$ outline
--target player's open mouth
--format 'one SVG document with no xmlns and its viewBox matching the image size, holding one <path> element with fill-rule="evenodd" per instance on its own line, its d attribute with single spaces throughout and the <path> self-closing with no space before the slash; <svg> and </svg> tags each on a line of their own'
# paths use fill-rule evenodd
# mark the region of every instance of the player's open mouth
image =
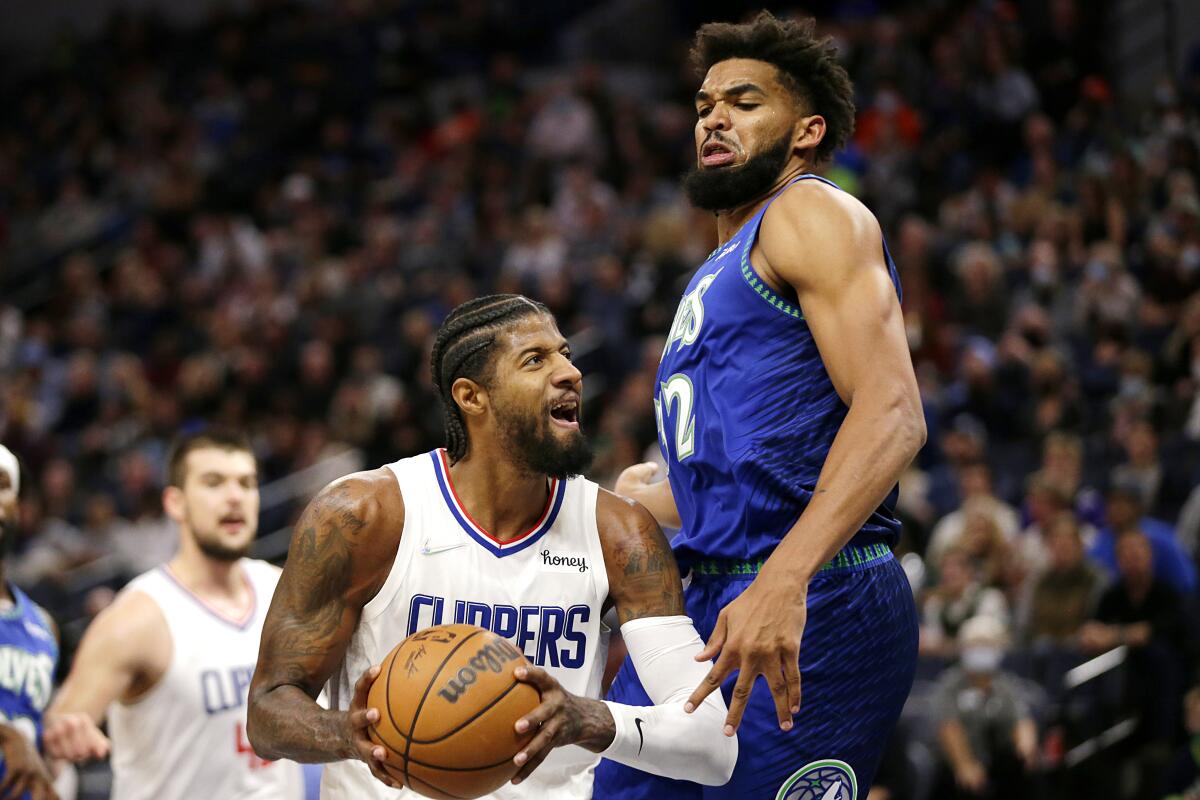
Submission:
<svg viewBox="0 0 1200 800">
<path fill-rule="evenodd" d="M 551 418 L 554 423 L 559 426 L 571 429 L 578 429 L 578 418 L 579 404 L 577 399 L 569 398 L 558 401 L 551 406 L 550 413 Z"/>
<path fill-rule="evenodd" d="M 245 517 L 239 514 L 235 515 L 229 515 L 223 516 L 220 520 L 220 526 L 225 529 L 230 530 L 237 530 L 245 526 Z"/>
<path fill-rule="evenodd" d="M 701 164 L 705 167 L 712 167 L 725 166 L 732 163 L 736 156 L 733 150 L 720 142 L 710 141 L 703 146 L 701 152 Z"/>
</svg>

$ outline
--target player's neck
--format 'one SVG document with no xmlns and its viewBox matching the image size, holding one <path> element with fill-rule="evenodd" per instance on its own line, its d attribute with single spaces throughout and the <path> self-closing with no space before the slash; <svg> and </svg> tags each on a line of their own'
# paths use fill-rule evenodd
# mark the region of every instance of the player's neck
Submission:
<svg viewBox="0 0 1200 800">
<path fill-rule="evenodd" d="M 721 210 L 716 213 L 718 244 L 722 245 L 728 242 L 748 220 L 752 217 L 778 192 L 796 178 L 811 171 L 810 165 L 804 159 L 793 159 L 772 185 L 763 193 L 747 203 L 732 209 Z"/>
<path fill-rule="evenodd" d="M 450 468 L 451 480 L 460 501 L 475 522 L 495 538 L 504 541 L 518 537 L 530 529 L 543 514 L 548 495 L 548 480 L 546 476 L 527 472 L 516 467 L 507 459 L 498 454 L 488 454 L 480 452 L 459 461 Z"/>
<path fill-rule="evenodd" d="M 190 590 L 201 596 L 240 600 L 247 589 L 240 561 L 224 561 L 211 558 L 203 554 L 191 543 L 184 543 L 179 552 L 168 564 L 171 573 Z"/>
</svg>

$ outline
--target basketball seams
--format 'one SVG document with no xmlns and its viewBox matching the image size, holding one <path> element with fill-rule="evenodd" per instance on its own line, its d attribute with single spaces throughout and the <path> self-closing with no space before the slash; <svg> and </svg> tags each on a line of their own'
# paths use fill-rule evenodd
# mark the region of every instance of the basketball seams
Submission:
<svg viewBox="0 0 1200 800">
<path fill-rule="evenodd" d="M 485 706 L 479 709 L 475 715 L 463 721 L 456 727 L 442 735 L 431 739 L 411 740 L 413 744 L 425 745 L 438 743 L 458 733 L 481 718 L 488 711 L 501 701 L 515 689 L 522 684 L 514 679 L 506 689 L 495 697 Z"/>
<path fill-rule="evenodd" d="M 471 798 L 454 794 L 426 780 L 414 777 L 408 775 L 406 770 L 406 776 L 410 782 L 420 783 L 440 793 L 446 797 L 456 800 L 471 800 Z"/>
<path fill-rule="evenodd" d="M 405 737 L 407 741 L 404 756 L 405 761 L 404 768 L 406 783 L 411 779 L 407 766 L 413 741 L 413 735 L 425 702 L 429 695 L 440 674 L 455 653 L 469 641 L 485 631 L 481 629 L 473 632 L 466 636 L 445 655 L 441 663 L 431 676 L 413 714 L 408 733 Z M 389 711 L 389 716 L 392 720 L 393 726 L 397 726 L 391 714 L 390 692 L 391 684 L 390 679 L 386 687 Z"/>
</svg>

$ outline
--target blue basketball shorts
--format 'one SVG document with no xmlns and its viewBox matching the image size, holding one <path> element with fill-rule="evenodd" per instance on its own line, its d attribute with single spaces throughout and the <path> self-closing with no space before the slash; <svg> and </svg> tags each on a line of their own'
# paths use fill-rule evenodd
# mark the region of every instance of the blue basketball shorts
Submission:
<svg viewBox="0 0 1200 800">
<path fill-rule="evenodd" d="M 918 618 L 907 576 L 885 546 L 846 548 L 809 583 L 807 617 L 799 658 L 802 701 L 791 732 L 780 730 L 773 700 L 764 677 L 758 676 L 739 728 L 739 757 L 730 782 L 716 788 L 663 778 L 603 759 L 596 769 L 594 800 L 859 800 L 864 799 L 912 685 L 917 659 Z M 684 606 L 704 640 L 709 639 L 720 610 L 744 591 L 756 576 L 758 565 L 750 562 L 706 561 L 694 566 Z M 631 705 L 651 705 L 627 657 L 614 682 L 607 699 Z M 728 705 L 737 673 L 726 679 L 721 689 Z"/>
</svg>

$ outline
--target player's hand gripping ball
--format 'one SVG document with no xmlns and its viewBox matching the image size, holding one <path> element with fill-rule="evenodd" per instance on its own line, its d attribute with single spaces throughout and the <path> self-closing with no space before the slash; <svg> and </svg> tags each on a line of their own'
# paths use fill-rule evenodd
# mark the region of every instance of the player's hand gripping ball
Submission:
<svg viewBox="0 0 1200 800">
<path fill-rule="evenodd" d="M 514 723 L 540 705 L 539 693 L 533 686 L 514 680 L 513 671 L 528 664 L 522 653 L 506 639 L 474 625 L 453 624 L 433 627 L 417 632 L 398 644 L 382 662 L 380 673 L 368 692 L 368 707 L 380 710 L 380 720 L 367 729 L 369 739 L 387 750 L 382 769 L 396 781 L 429 798 L 475 798 L 494 791 L 509 781 L 519 769 L 512 759 L 537 731 L 516 734 Z"/>
</svg>

